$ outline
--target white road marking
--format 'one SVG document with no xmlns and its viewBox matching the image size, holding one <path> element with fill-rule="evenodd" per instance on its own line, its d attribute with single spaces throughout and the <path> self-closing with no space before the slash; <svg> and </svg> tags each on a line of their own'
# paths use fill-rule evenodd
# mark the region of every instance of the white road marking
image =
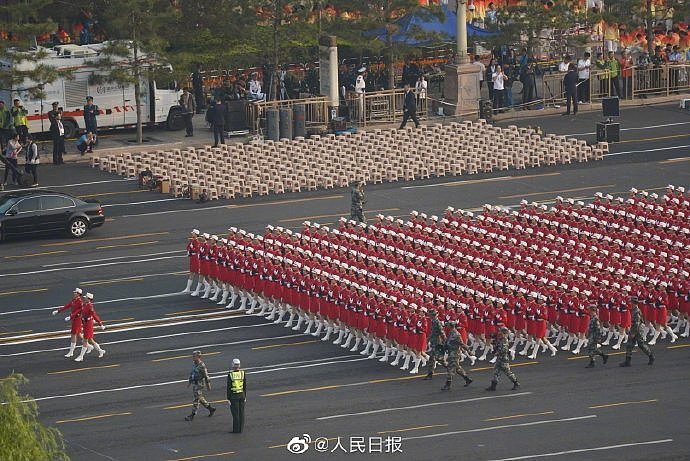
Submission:
<svg viewBox="0 0 690 461">
<path fill-rule="evenodd" d="M 427 188 L 445 186 L 451 184 L 457 184 L 463 181 L 457 181 L 444 182 L 442 183 L 428 184 L 413 186 L 404 186 L 399 189 L 405 190 L 412 189 Z M 480 180 L 476 180 L 468 179 L 468 181 L 482 181 L 475 184 L 481 184 L 485 182 L 491 182 L 515 178 L 518 176 L 499 176 L 501 177 L 488 178 Z"/>
<path fill-rule="evenodd" d="M 423 439 L 441 437 L 445 436 L 488 431 L 518 427 L 532 426 L 539 425 L 563 422 L 568 422 L 596 418 L 598 415 L 586 415 L 586 416 L 538 421 L 505 425 L 485 427 L 465 430 L 454 431 L 418 436 L 414 436 L 403 438 L 405 440 Z"/>
<path fill-rule="evenodd" d="M 168 353 L 185 351 L 192 350 L 201 350 L 210 348 L 214 347 L 234 345 L 254 342 L 257 340 L 241 340 L 243 341 L 238 341 L 219 343 L 206 344 L 193 346 L 192 348 L 188 347 L 153 351 L 147 352 L 147 355 L 152 355 Z M 265 339 L 280 339 L 291 338 L 301 336 L 307 336 L 303 333 L 296 334 L 277 336 Z M 272 321 L 271 323 L 265 324 L 251 325 L 254 326 L 260 326 L 273 325 Z M 204 330 L 204 332 L 210 331 L 212 330 Z"/>
<path fill-rule="evenodd" d="M 59 188 L 78 187 L 88 185 L 101 184 L 117 182 L 126 182 L 137 181 L 137 178 L 128 178 L 126 179 L 122 179 L 104 180 L 88 182 L 70 184 L 62 185 L 56 185 L 36 187 L 35 189 L 42 189 L 40 190 Z"/>
<path fill-rule="evenodd" d="M 495 399 L 504 398 L 509 398 L 529 395 L 533 392 L 519 392 L 521 393 L 516 393 L 501 395 L 481 397 L 458 400 L 452 401 L 436 402 L 411 406 L 386 408 L 361 412 L 334 415 L 316 418 L 316 420 L 327 420 L 354 416 L 358 416 L 383 413 L 429 407 L 471 402 Z"/>
<path fill-rule="evenodd" d="M 98 332 L 99 337 L 106 334 L 114 334 L 152 328 L 163 328 L 188 324 L 226 320 L 252 316 L 247 314 L 237 315 L 231 315 L 220 317 L 204 318 L 218 313 L 215 313 L 199 314 L 191 316 L 168 317 L 160 320 L 177 319 L 175 318 L 186 319 L 177 322 L 160 324 L 144 325 L 136 326 L 139 321 L 110 325 L 110 328 L 135 324 L 130 328 L 120 329 L 115 331 L 107 329 L 103 331 Z M 194 332 L 186 332 L 150 337 L 132 338 L 104 344 L 109 344 L 122 343 L 153 339 L 161 339 L 192 334 L 201 334 L 239 328 L 247 328 L 274 325 L 272 322 L 267 323 L 230 327 L 214 330 L 206 330 Z M 43 338 L 29 339 L 22 341 L 20 337 L 28 337 L 35 336 L 35 334 L 24 335 L 18 336 L 19 340 L 14 342 L 0 344 L 0 347 L 8 347 L 30 343 L 50 341 L 65 339 L 70 337 L 69 330 L 47 333 L 65 333 L 61 335 Z M 25 355 L 46 351 L 44 350 L 39 350 L 35 351 L 28 351 L 11 354 L 0 354 L 0 357 Z M 2 340 L 13 340 L 10 337 Z"/>
<path fill-rule="evenodd" d="M 620 132 L 621 131 L 637 131 L 658 128 L 673 126 L 684 125 L 690 124 L 690 122 L 676 122 L 674 123 L 662 124 L 649 126 L 635 127 L 621 128 Z M 565 136 L 572 137 L 580 136 L 593 135 L 597 132 L 589 132 L 587 133 L 564 134 Z"/>
<path fill-rule="evenodd" d="M 683 145 L 679 146 L 672 146 L 659 148 L 640 150 L 627 151 L 604 154 L 604 157 L 615 156 L 638 153 L 653 152 L 671 150 L 687 148 L 690 148 L 690 145 Z"/>
<path fill-rule="evenodd" d="M 210 211 L 229 207 L 232 206 L 227 204 L 223 205 L 212 206 L 200 208 L 192 208 L 176 210 L 170 210 L 164 211 L 143 213 L 133 214 L 128 214 L 120 216 L 122 218 L 152 216 L 181 213 L 195 212 Z"/>
<path fill-rule="evenodd" d="M 189 295 L 182 292 L 173 292 L 171 293 L 165 293 L 161 294 L 137 297 L 132 297 L 115 299 L 109 300 L 97 301 L 98 304 L 105 304 L 128 301 L 135 301 L 151 299 L 171 297 L 185 295 Z M 39 311 L 52 310 L 63 307 L 63 305 L 56 305 L 47 307 L 24 309 L 4 312 L 0 312 L 0 316 Z"/>
<path fill-rule="evenodd" d="M 266 373 L 274 371 L 280 371 L 288 369 L 298 369 L 342 363 L 349 360 L 353 355 L 340 356 L 296 362 L 282 363 L 257 367 L 246 368 L 247 374 L 254 374 L 259 373 L 259 368 L 261 373 Z M 66 394 L 38 397 L 31 400 L 23 401 L 23 403 L 31 401 L 41 401 L 62 399 L 109 393 L 120 392 L 145 388 L 160 387 L 173 384 L 188 383 L 187 379 L 178 380 L 129 386 L 88 391 Z M 210 379 L 226 379 L 228 370 L 211 373 Z M 361 357 L 356 360 L 367 360 Z M 5 405 L 6 401 L 0 404 Z"/>
<path fill-rule="evenodd" d="M 595 451 L 599 451 L 623 448 L 628 447 L 646 445 L 652 445 L 673 442 L 673 439 L 662 439 L 653 441 L 641 442 L 621 443 L 621 444 L 598 447 L 581 449 L 577 449 L 557 452 L 538 454 L 514 457 L 497 459 L 490 461 L 515 461 L 546 457 L 559 456 L 569 454 L 581 453 Z"/>
<path fill-rule="evenodd" d="M 10 277 L 39 274 L 60 271 L 69 271 L 108 266 L 127 264 L 146 263 L 154 261 L 170 259 L 185 258 L 188 257 L 185 253 L 184 255 L 168 256 L 139 260 L 125 261 L 113 262 L 80 266 L 45 269 L 34 271 L 6 274 L 0 274 L 0 277 Z"/>
<path fill-rule="evenodd" d="M 44 265 L 40 267 L 46 268 L 62 266 L 76 264 L 87 264 L 97 262 L 112 261 L 131 258 L 137 258 L 151 256 L 169 255 L 179 253 L 186 253 L 186 250 L 174 250 L 170 251 L 152 253 L 133 255 L 112 257 L 106 258 L 96 259 L 92 259 L 84 261 L 77 261 L 56 263 Z"/>
<path fill-rule="evenodd" d="M 176 271 L 172 272 L 149 274 L 137 275 L 113 279 L 111 280 L 122 281 L 129 280 L 131 279 L 146 278 L 162 276 L 173 275 L 186 275 L 188 271 Z M 84 281 L 78 282 L 81 284 L 88 284 L 101 282 L 105 280 L 91 280 L 89 281 Z"/>
<path fill-rule="evenodd" d="M 190 200 L 185 198 L 167 198 L 165 199 L 160 199 L 144 201 L 134 202 L 118 203 L 106 204 L 102 205 L 102 208 L 111 207 L 123 206 L 138 205 L 156 203 L 173 201 Z"/>
</svg>

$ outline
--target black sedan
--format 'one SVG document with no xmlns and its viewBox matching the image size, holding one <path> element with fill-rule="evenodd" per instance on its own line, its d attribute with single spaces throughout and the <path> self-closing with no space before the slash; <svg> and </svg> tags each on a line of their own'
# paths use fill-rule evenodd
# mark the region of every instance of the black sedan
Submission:
<svg viewBox="0 0 690 461">
<path fill-rule="evenodd" d="M 0 239 L 13 236 L 29 236 L 42 235 L 58 232 L 67 232 L 72 238 L 82 238 L 89 229 L 103 225 L 105 219 L 102 207 L 98 201 L 93 200 L 85 201 L 64 193 L 42 190 L 24 190 L 10 192 L 0 195 Z"/>
</svg>

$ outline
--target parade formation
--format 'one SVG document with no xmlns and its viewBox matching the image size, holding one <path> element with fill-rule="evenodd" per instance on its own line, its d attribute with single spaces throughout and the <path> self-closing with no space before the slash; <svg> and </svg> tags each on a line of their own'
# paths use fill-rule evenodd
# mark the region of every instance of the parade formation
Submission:
<svg viewBox="0 0 690 461">
<path fill-rule="evenodd" d="M 75 288 L 72 300 L 61 308 L 52 311 L 52 315 L 56 315 L 61 312 L 69 310 L 71 314 L 65 318 L 65 322 L 71 322 L 70 336 L 70 347 L 68 353 L 64 356 L 68 358 L 73 357 L 78 338 L 81 338 L 82 342 L 81 350 L 75 361 L 80 362 L 84 360 L 85 355 L 91 352 L 95 348 L 98 353 L 98 357 L 102 358 L 106 352 L 94 339 L 94 327 L 96 322 L 100 326 L 101 330 L 105 330 L 105 326 L 94 308 L 94 297 L 92 293 L 88 293 L 84 294 L 80 288 Z"/>
<path fill-rule="evenodd" d="M 669 186 L 663 197 L 632 189 L 628 198 L 598 194 L 591 204 L 558 198 L 554 207 L 523 201 L 518 211 L 489 205 L 478 215 L 449 207 L 442 218 L 413 211 L 408 221 L 378 214 L 375 225 L 341 218 L 337 229 L 305 221 L 301 233 L 269 225 L 263 237 L 230 227 L 225 238 L 193 230 L 187 246 L 190 273 L 185 292 L 280 323 L 332 343 L 415 374 L 428 365 L 427 377 L 432 378 L 437 361 L 448 370 L 445 390 L 450 388 L 454 373 L 464 377 L 467 386 L 472 382 L 460 365 L 461 360 L 490 360 L 496 368 L 488 390 L 495 390 L 500 373 L 507 375 L 515 390 L 520 384 L 508 365 L 517 355 L 535 358 L 539 352 L 555 355 L 558 350 L 589 354 L 591 369 L 598 355 L 605 364 L 609 358 L 599 347 L 625 348 L 626 357 L 620 366 L 630 366 L 632 349 L 637 345 L 654 363 L 654 355 L 649 347 L 661 339 L 673 342 L 690 334 L 689 223 L 690 203 L 683 187 Z"/>
</svg>

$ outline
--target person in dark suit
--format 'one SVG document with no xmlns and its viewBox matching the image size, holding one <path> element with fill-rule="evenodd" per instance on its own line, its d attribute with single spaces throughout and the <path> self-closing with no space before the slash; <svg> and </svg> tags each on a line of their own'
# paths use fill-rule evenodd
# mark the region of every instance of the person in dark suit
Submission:
<svg viewBox="0 0 690 461">
<path fill-rule="evenodd" d="M 218 147 L 219 144 L 225 144 L 224 134 L 225 120 L 225 110 L 226 104 L 222 104 L 212 99 L 206 114 L 206 120 L 212 127 L 214 138 L 214 143 L 213 147 Z"/>
<path fill-rule="evenodd" d="M 577 92 L 578 76 L 576 66 L 572 61 L 568 66 L 568 70 L 563 79 L 563 84 L 566 101 L 566 113 L 563 115 L 570 115 L 571 107 L 571 102 L 573 107 L 573 114 L 577 114 L 578 110 L 578 103 Z"/>
<path fill-rule="evenodd" d="M 417 109 L 416 96 L 411 89 L 410 85 L 406 83 L 404 87 L 405 90 L 403 108 L 403 119 L 399 129 L 403 129 L 409 119 L 413 120 L 415 124 L 415 128 L 420 126 L 420 124 L 416 114 Z"/>
</svg>

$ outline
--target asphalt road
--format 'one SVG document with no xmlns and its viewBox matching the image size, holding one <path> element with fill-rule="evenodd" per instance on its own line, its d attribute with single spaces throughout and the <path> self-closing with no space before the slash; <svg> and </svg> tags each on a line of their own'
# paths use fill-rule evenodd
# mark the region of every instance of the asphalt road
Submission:
<svg viewBox="0 0 690 461">
<path fill-rule="evenodd" d="M 492 460 L 552 458 L 574 460 L 689 460 L 690 430 L 687 384 L 690 377 L 690 344 L 686 339 L 673 345 L 661 341 L 656 347 L 657 363 L 649 368 L 637 353 L 631 369 L 619 369 L 617 355 L 607 365 L 585 371 L 586 360 L 566 353 L 515 363 L 522 388 L 512 392 L 504 380 L 495 394 L 484 392 L 490 374 L 488 363 L 478 363 L 470 372 L 475 381 L 469 388 L 456 387 L 450 393 L 441 393 L 442 377 L 430 382 L 257 317 L 227 311 L 211 303 L 179 294 L 185 283 L 185 237 L 192 227 L 218 234 L 231 225 L 259 233 L 268 223 L 296 229 L 304 219 L 330 224 L 349 211 L 349 192 L 336 190 L 200 204 L 136 190 L 136 183 L 76 164 L 59 167 L 41 166 L 41 185 L 103 201 L 109 221 L 80 241 L 51 238 L 0 243 L 0 375 L 15 369 L 31 379 L 25 391 L 37 399 L 43 421 L 62 430 L 74 460 L 309 459 L 453 459 Z M 406 215 L 413 209 L 439 213 L 447 206 L 470 209 L 486 203 L 516 205 L 522 199 L 549 202 L 557 195 L 590 199 L 596 191 L 623 195 L 631 187 L 660 191 L 669 183 L 690 185 L 690 115 L 670 105 L 622 111 L 623 140 L 603 162 L 367 187 L 368 214 Z M 91 353 L 80 365 L 63 357 L 70 340 L 63 320 L 49 314 L 56 305 L 66 302 L 77 284 L 96 295 L 96 308 L 110 328 L 95 335 L 108 354 L 100 360 Z M 203 350 L 214 381 L 210 397 L 220 409 L 210 420 L 202 409 L 192 424 L 184 421 L 192 397 L 186 383 L 193 349 Z M 239 357 L 248 371 L 247 425 L 244 434 L 230 434 L 230 416 L 224 399 L 225 374 L 233 357 Z M 591 136 L 597 116 L 587 114 L 575 118 L 557 116 L 531 120 L 523 124 L 541 124 L 546 131 Z M 329 453 L 317 453 L 313 445 L 304 455 L 289 454 L 285 446 L 293 436 L 327 437 Z M 401 453 L 378 453 L 377 441 L 399 436 Z M 330 453 L 339 436 L 348 452 L 363 436 L 367 453 Z"/>
</svg>

